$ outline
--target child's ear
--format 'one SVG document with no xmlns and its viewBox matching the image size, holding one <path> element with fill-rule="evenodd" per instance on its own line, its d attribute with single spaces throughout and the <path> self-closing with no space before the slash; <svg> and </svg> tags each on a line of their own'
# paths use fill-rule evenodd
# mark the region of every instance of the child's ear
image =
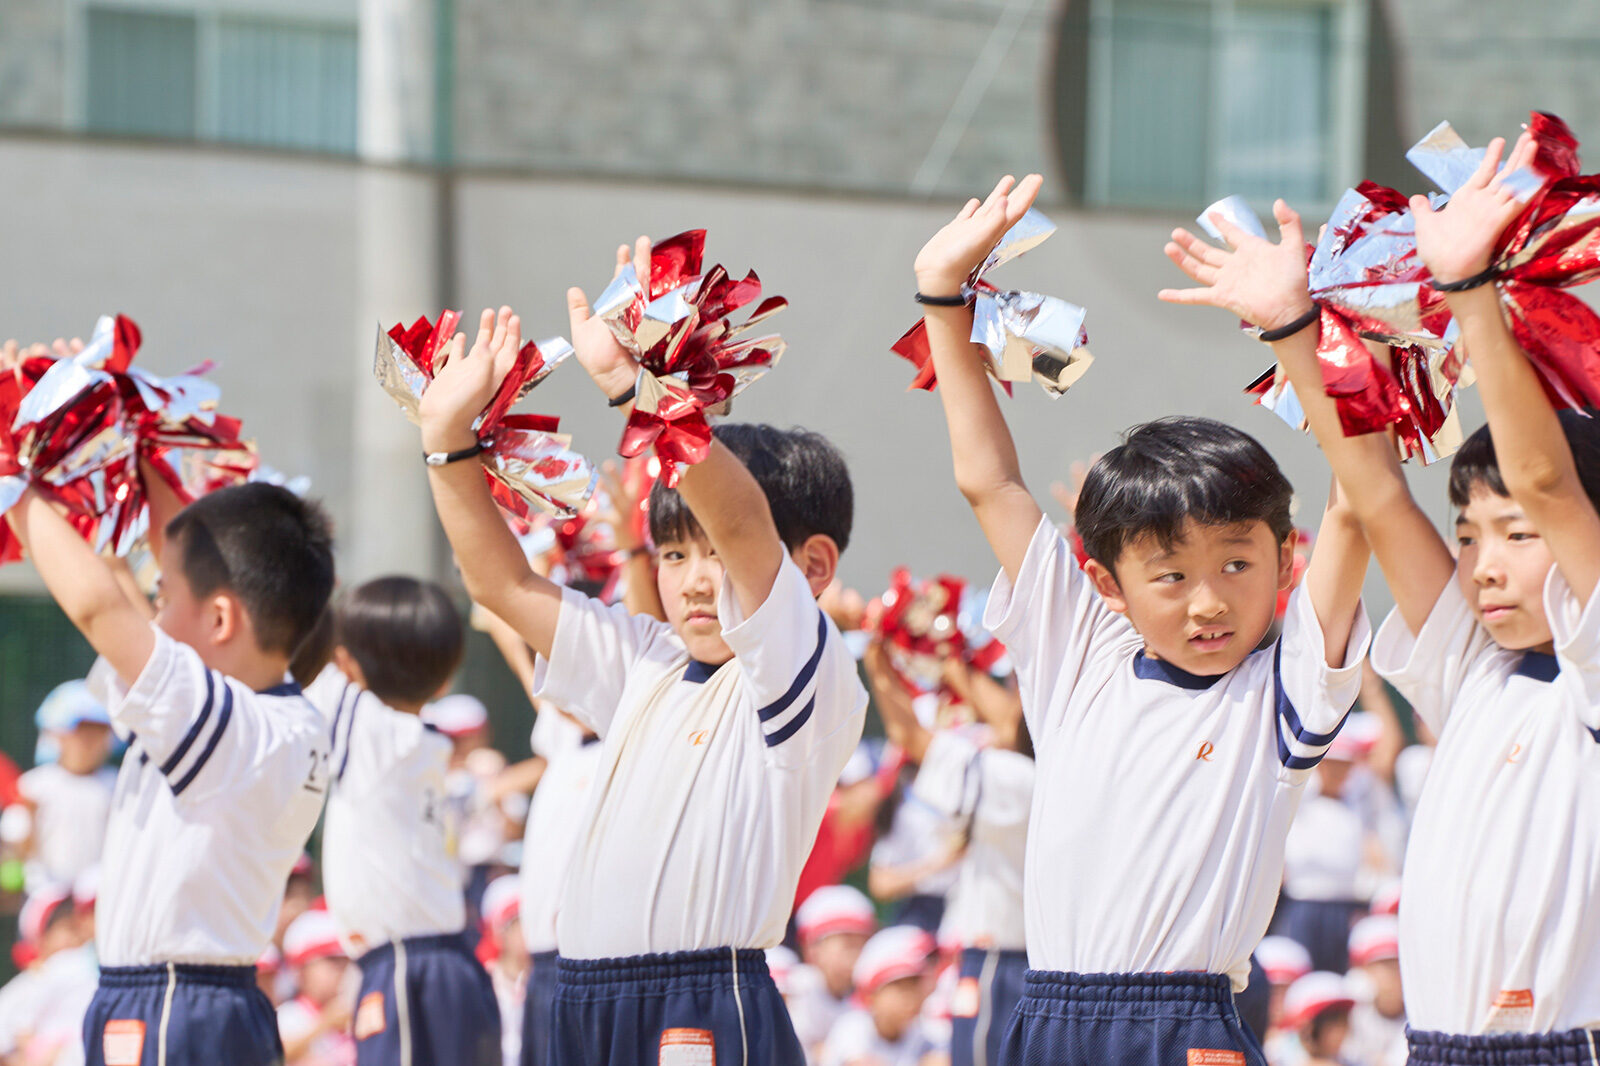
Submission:
<svg viewBox="0 0 1600 1066">
<path fill-rule="evenodd" d="M 1295 548 L 1297 544 L 1297 535 L 1292 533 L 1280 547 L 1280 567 L 1278 577 L 1278 590 L 1282 591 L 1290 588 L 1294 580 Z"/>
<path fill-rule="evenodd" d="M 365 689 L 367 685 L 362 671 L 357 661 L 344 645 L 336 645 L 332 651 L 331 660 L 338 670 L 347 678 L 359 688 Z"/>
<path fill-rule="evenodd" d="M 812 534 L 790 555 L 806 577 L 814 597 L 820 596 L 832 582 L 837 572 L 840 550 L 837 544 L 831 537 L 824 534 Z"/>
<path fill-rule="evenodd" d="M 223 645 L 239 637 L 246 627 L 241 604 L 235 596 L 225 591 L 219 591 L 208 598 L 205 607 L 206 615 L 205 619 L 206 629 L 214 645 Z"/>
<path fill-rule="evenodd" d="M 1083 569 L 1094 585 L 1108 609 L 1120 614 L 1127 614 L 1127 603 L 1116 577 L 1112 571 L 1097 560 L 1090 558 L 1084 564 Z"/>
</svg>

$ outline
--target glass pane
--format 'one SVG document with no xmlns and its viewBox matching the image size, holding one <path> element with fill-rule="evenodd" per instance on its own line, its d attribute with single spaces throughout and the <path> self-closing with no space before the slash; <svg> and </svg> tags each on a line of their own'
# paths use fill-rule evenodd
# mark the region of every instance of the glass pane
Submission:
<svg viewBox="0 0 1600 1066">
<path fill-rule="evenodd" d="M 1207 167 L 1207 105 L 1211 82 L 1211 5 L 1163 0 L 1116 0 L 1111 20 L 1110 65 L 1111 102 L 1107 110 L 1110 121 L 1108 203 L 1133 206 L 1190 206 L 1204 196 Z"/>
<path fill-rule="evenodd" d="M 192 16 L 88 8 L 86 13 L 88 50 L 87 123 L 90 131 L 192 139 L 196 131 L 196 22 Z"/>
<path fill-rule="evenodd" d="M 1312 203 L 1329 199 L 1326 178 L 1329 168 L 1327 131 L 1333 126 L 1330 105 L 1332 14 L 1326 6 L 1299 7 L 1239 6 L 1235 11 L 1225 59 L 1226 76 L 1220 93 L 1224 148 L 1216 162 L 1218 186 L 1215 195 L 1238 194 L 1263 202 L 1282 195 L 1292 203 Z"/>
<path fill-rule="evenodd" d="M 217 139 L 273 146 L 352 153 L 356 148 L 357 34 L 353 26 L 277 23 L 225 17 L 218 26 L 217 99 Z"/>
</svg>

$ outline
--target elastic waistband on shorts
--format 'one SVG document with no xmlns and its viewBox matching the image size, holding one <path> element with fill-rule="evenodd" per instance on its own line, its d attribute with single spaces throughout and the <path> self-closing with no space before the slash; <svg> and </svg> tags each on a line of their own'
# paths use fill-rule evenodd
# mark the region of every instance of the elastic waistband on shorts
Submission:
<svg viewBox="0 0 1600 1066">
<path fill-rule="evenodd" d="M 1514 1066 L 1554 1064 L 1558 1066 L 1600 1066 L 1600 1031 L 1582 1029 L 1543 1033 L 1513 1033 L 1469 1035 L 1407 1029 L 1411 1066 Z"/>
<path fill-rule="evenodd" d="M 174 972 L 180 984 L 257 989 L 257 971 L 253 965 L 222 965 L 175 963 L 159 963 L 150 965 L 101 967 L 99 973 L 99 986 L 106 988 L 129 988 L 165 985 Z"/>
<path fill-rule="evenodd" d="M 443 934 L 433 934 L 402 938 L 397 942 L 404 945 L 408 953 L 423 953 L 435 951 L 472 954 L 463 932 Z M 356 959 L 357 963 L 364 967 L 387 960 L 394 955 L 396 941 L 389 941 L 370 948 Z"/>
<path fill-rule="evenodd" d="M 558 989 L 590 989 L 602 992 L 623 987 L 635 992 L 653 993 L 692 987 L 733 987 L 735 974 L 741 982 L 772 983 L 764 951 L 757 949 L 716 948 L 681 952 L 657 953 L 615 958 L 576 959 L 559 956 L 556 961 Z"/>
<path fill-rule="evenodd" d="M 1019 1009 L 1035 1014 L 1062 1015 L 1091 1013 L 1134 1014 L 1156 1009 L 1170 1014 L 1176 1008 L 1185 1013 L 1212 1015 L 1219 1009 L 1234 1010 L 1231 983 L 1226 975 L 1195 972 L 1156 973 L 1097 973 L 1087 974 L 1029 969 L 1025 974 L 1023 998 Z"/>
</svg>

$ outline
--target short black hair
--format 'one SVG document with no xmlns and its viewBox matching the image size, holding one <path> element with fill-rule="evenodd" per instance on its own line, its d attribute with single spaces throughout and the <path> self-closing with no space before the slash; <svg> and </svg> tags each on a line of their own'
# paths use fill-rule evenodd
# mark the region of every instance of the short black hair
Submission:
<svg viewBox="0 0 1600 1066">
<path fill-rule="evenodd" d="M 1497 456 L 1488 425 L 1484 425 L 1467 438 L 1452 459 L 1448 491 L 1451 504 L 1458 508 L 1466 507 L 1475 486 L 1481 485 L 1503 498 L 1510 496 L 1499 471 Z M 1581 410 L 1561 409 L 1557 414 L 1585 492 L 1594 507 L 1600 511 L 1600 418 L 1593 408 Z"/>
<path fill-rule="evenodd" d="M 166 535 L 181 551 L 183 573 L 194 595 L 204 597 L 224 589 L 238 596 L 249 616 L 261 651 L 292 655 L 315 626 L 334 587 L 334 563 L 330 522 L 321 507 L 277 485 L 255 482 L 214 491 L 190 504 L 167 524 Z"/>
<path fill-rule="evenodd" d="M 348 651 L 360 667 L 367 688 L 383 701 L 414 703 L 430 700 L 448 683 L 460 665 L 464 651 L 465 633 L 462 617 L 446 591 L 437 584 L 405 576 L 388 576 L 375 579 L 341 594 L 334 607 L 334 642 Z"/>
<path fill-rule="evenodd" d="M 1125 434 L 1124 443 L 1104 454 L 1088 472 L 1076 506 L 1075 524 L 1087 555 L 1113 571 L 1126 544 L 1151 534 L 1167 549 L 1180 541 L 1186 520 L 1217 526 L 1264 521 L 1280 545 L 1294 532 L 1291 513 L 1292 487 L 1261 443 L 1233 426 L 1207 418 L 1174 416 L 1139 425 Z"/>
<path fill-rule="evenodd" d="M 788 550 L 793 551 L 815 534 L 830 536 L 841 552 L 847 547 L 853 523 L 853 489 L 847 465 L 838 450 L 823 435 L 800 428 L 784 430 L 766 424 L 722 423 L 715 427 L 713 435 L 743 462 L 761 487 L 767 499 L 778 534 Z M 658 481 L 653 487 L 647 504 L 651 539 L 658 544 L 699 534 L 701 528 L 677 491 Z"/>
<path fill-rule="evenodd" d="M 303 638 L 290 660 L 289 671 L 296 683 L 306 688 L 319 676 L 330 661 L 334 642 L 332 610 L 331 604 L 324 608 L 312 630 Z"/>
</svg>

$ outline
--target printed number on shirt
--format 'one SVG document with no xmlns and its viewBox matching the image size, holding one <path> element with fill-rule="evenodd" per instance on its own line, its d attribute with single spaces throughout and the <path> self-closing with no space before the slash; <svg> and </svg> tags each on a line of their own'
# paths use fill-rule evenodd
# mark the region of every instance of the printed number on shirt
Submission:
<svg viewBox="0 0 1600 1066">
<path fill-rule="evenodd" d="M 314 750 L 309 753 L 311 763 L 308 775 L 303 785 L 304 790 L 318 794 L 322 794 L 326 791 L 330 760 L 330 756 L 328 752 L 320 750 Z"/>
</svg>

